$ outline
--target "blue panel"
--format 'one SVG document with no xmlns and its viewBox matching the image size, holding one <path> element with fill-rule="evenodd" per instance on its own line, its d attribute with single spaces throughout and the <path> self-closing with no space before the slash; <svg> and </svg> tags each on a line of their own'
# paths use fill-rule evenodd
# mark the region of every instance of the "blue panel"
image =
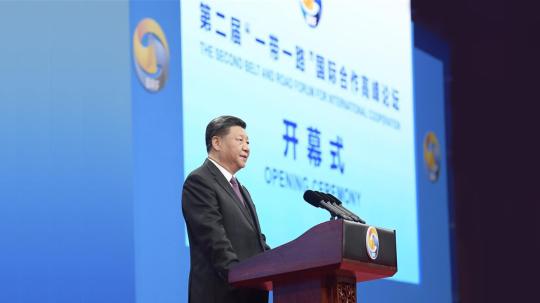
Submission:
<svg viewBox="0 0 540 303">
<path fill-rule="evenodd" d="M 187 274 L 189 270 L 189 253 L 184 244 L 184 226 L 181 211 L 181 195 L 183 175 L 182 153 L 181 70 L 179 19 L 180 14 L 179 1 L 132 1 L 130 7 L 130 39 L 141 20 L 151 18 L 159 25 L 163 32 L 170 56 L 165 84 L 157 92 L 145 89 L 137 74 L 134 55 L 131 56 L 132 73 L 131 77 L 133 101 L 134 173 L 135 255 L 136 301 L 140 303 L 171 302 L 177 303 L 187 301 Z"/>
<path fill-rule="evenodd" d="M 133 272 L 131 118 L 127 25 L 128 19 L 128 4 L 120 2 L 48 2 L 1 2 L 0 7 L 0 25 L 3 43 L 0 52 L 2 70 L 0 92 L 0 187 L 0 302 L 131 302 L 134 298 Z"/>
<path fill-rule="evenodd" d="M 444 66 L 442 62 L 421 50 L 415 49 L 415 80 L 418 86 L 415 91 L 416 111 L 417 178 L 419 210 L 423 225 L 420 229 L 423 249 L 425 253 L 423 268 L 424 272 L 423 282 L 425 287 L 439 296 L 438 302 L 451 302 L 451 255 L 447 176 L 448 169 L 446 158 L 445 106 L 444 97 Z M 425 165 L 423 146 L 425 137 L 428 132 L 436 133 L 441 153 L 439 178 L 435 181 L 431 181 Z"/>
<path fill-rule="evenodd" d="M 452 258 L 449 205 L 447 154 L 445 120 L 446 115 L 445 84 L 445 69 L 447 48 L 444 43 L 415 26 L 415 49 L 413 53 L 414 71 L 415 132 L 418 216 L 420 247 L 420 257 L 421 279 L 418 285 L 399 283 L 384 280 L 359 284 L 358 291 L 359 302 L 398 302 L 404 300 L 418 302 L 452 302 L 452 273 L 451 262 Z M 423 144 L 425 136 L 428 131 L 435 132 L 440 146 L 440 173 L 437 181 L 431 182 L 424 163 Z M 398 260 L 398 270 L 400 264 L 408 260 Z M 423 51 L 420 46 L 430 52 Z"/>
</svg>

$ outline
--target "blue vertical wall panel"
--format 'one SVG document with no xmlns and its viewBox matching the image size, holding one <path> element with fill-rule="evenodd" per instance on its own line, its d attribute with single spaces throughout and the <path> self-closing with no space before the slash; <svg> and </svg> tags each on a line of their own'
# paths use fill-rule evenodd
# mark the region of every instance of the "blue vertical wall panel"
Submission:
<svg viewBox="0 0 540 303">
<path fill-rule="evenodd" d="M 129 70 L 128 2 L 68 1 L 17 2 L 0 2 L 0 30 L 2 39 L 0 51 L 0 184 L 0 302 L 132 302 L 134 298 L 133 263 L 133 236 L 131 114 Z"/>
<path fill-rule="evenodd" d="M 159 25 L 163 32 L 169 48 L 169 57 L 167 79 L 163 88 L 156 92 L 146 90 L 137 76 L 133 62 L 131 74 L 133 114 L 134 174 L 134 219 L 136 303 L 175 303 L 187 301 L 187 275 L 189 268 L 189 253 L 185 246 L 183 218 L 181 212 L 181 193 L 183 180 L 181 76 L 180 13 L 180 2 L 175 0 L 165 1 L 130 1 L 130 38 L 141 20 L 151 18 Z M 201 133 L 201 141 L 192 144 L 203 144 L 205 135 Z"/>
<path fill-rule="evenodd" d="M 424 263 L 422 265 L 423 272 L 422 283 L 425 288 L 429 290 L 430 295 L 425 295 L 423 303 L 437 299 L 437 302 L 452 302 L 450 227 L 448 184 L 448 171 L 446 149 L 444 69 L 444 63 L 439 59 L 419 49 L 414 49 L 415 82 L 415 113 L 417 173 L 418 203 L 419 217 L 424 218 L 420 222 L 420 237 Z M 437 136 L 441 153 L 439 166 L 440 171 L 437 181 L 430 181 L 425 165 L 423 150 L 424 138 L 429 131 Z"/>
<path fill-rule="evenodd" d="M 448 179 L 449 169 L 447 165 L 446 126 L 446 104 L 445 69 L 448 63 L 446 55 L 447 47 L 443 42 L 433 38 L 430 34 L 416 25 L 414 30 L 415 48 L 413 52 L 414 91 L 415 138 L 415 145 L 417 192 L 420 257 L 420 283 L 417 285 L 384 280 L 375 281 L 358 284 L 358 302 L 397 302 L 405 300 L 417 302 L 453 302 L 452 283 L 452 257 Z M 423 140 L 428 131 L 432 131 L 437 135 L 440 145 L 440 172 L 438 180 L 434 182 L 430 181 L 425 167 L 423 151 Z M 398 260 L 398 271 L 400 263 L 407 262 L 407 260 Z"/>
</svg>

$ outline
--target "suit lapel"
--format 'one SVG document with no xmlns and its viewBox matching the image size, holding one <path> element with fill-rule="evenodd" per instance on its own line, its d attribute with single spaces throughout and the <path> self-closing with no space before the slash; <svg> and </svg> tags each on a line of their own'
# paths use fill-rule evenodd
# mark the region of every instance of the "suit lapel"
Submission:
<svg viewBox="0 0 540 303">
<path fill-rule="evenodd" d="M 249 194 L 248 194 L 246 189 L 245 188 L 245 187 L 240 184 L 240 189 L 244 198 L 246 205 L 249 209 L 252 218 L 252 222 L 254 222 L 258 232 L 260 233 L 260 228 L 254 205 Z"/>
<path fill-rule="evenodd" d="M 210 170 L 214 177 L 217 183 L 228 193 L 230 197 L 234 202 L 234 203 L 240 210 L 243 214 L 246 219 L 253 228 L 257 230 L 247 208 L 246 209 L 233 190 L 231 185 L 226 179 L 216 166 L 207 159 L 205 163 Z M 249 204 L 246 198 L 245 200 L 246 204 L 250 205 Z M 246 196 L 243 192 L 244 198 Z M 240 187 L 242 192 L 242 187 Z"/>
<path fill-rule="evenodd" d="M 261 236 L 261 231 L 260 226 L 253 201 L 252 201 L 250 196 L 246 188 L 242 186 L 240 186 L 243 195 L 247 205 L 249 208 L 252 215 L 252 218 L 255 225 L 256 231 L 258 235 L 259 241 L 260 246 L 263 251 L 265 250 L 265 244 Z"/>
</svg>

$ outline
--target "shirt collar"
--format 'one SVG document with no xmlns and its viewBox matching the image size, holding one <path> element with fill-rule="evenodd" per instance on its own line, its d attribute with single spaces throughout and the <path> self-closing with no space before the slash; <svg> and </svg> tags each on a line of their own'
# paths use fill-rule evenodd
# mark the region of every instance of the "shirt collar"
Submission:
<svg viewBox="0 0 540 303">
<path fill-rule="evenodd" d="M 228 171 L 216 161 L 208 157 L 209 160 L 214 164 L 215 164 L 220 171 L 229 183 L 231 181 L 232 177 L 234 177 L 235 176 Z"/>
</svg>

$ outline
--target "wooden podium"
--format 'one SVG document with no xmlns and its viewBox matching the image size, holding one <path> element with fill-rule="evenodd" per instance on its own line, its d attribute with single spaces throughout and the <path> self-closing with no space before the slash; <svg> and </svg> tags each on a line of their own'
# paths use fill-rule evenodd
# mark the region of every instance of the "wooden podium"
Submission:
<svg viewBox="0 0 540 303">
<path fill-rule="evenodd" d="M 315 303 L 320 302 L 328 303 L 339 302 L 356 303 L 356 282 L 367 281 L 392 276 L 397 272 L 396 244 L 395 231 L 372 227 L 359 223 L 341 220 L 332 220 L 317 225 L 310 229 L 298 238 L 285 244 L 243 261 L 232 267 L 229 272 L 229 282 L 236 287 L 248 287 L 273 290 L 273 303 L 304 302 Z M 373 242 L 368 242 L 367 235 Z"/>
</svg>

